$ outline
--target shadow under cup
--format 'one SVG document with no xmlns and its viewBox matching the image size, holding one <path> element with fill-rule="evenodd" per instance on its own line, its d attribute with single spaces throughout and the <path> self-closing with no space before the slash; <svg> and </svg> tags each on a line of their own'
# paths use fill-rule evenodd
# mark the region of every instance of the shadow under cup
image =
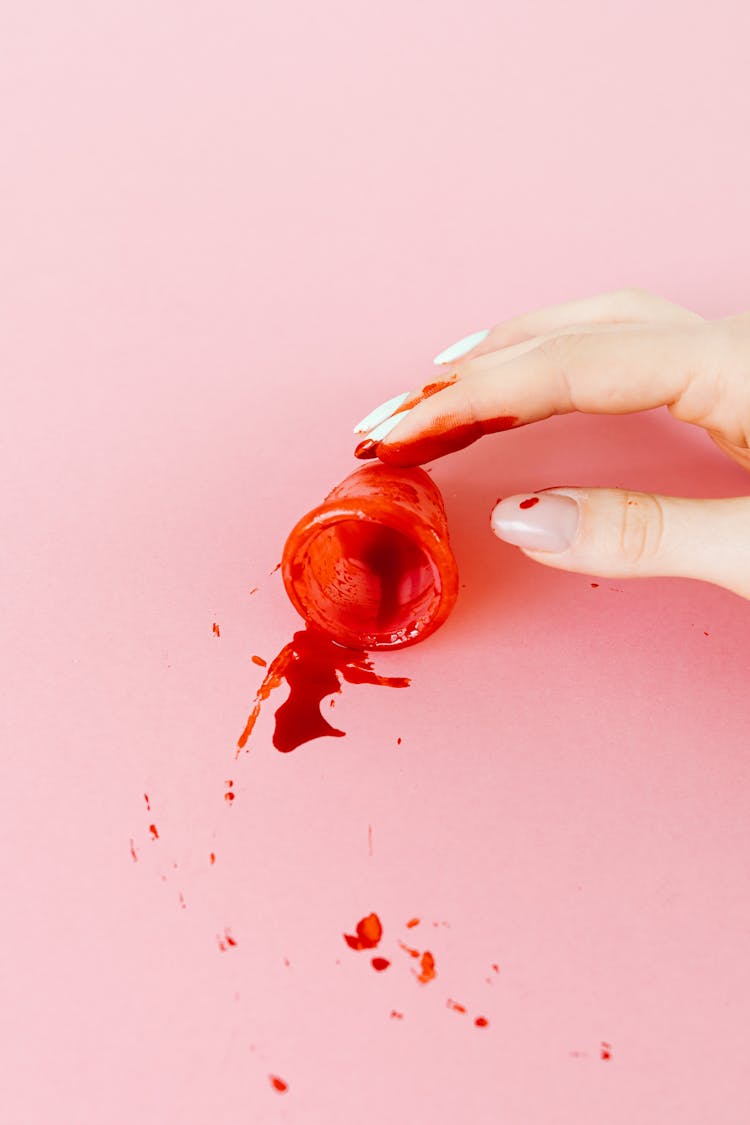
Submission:
<svg viewBox="0 0 750 1125">
<path fill-rule="evenodd" d="M 299 521 L 287 539 L 282 560 L 282 577 L 291 602 L 307 622 L 346 647 L 366 650 L 403 647 L 425 638 L 447 618 L 456 600 L 458 585 L 457 567 L 449 543 L 445 512 L 440 491 L 423 469 L 401 469 L 375 463 L 356 471 L 337 486 L 322 503 Z"/>
</svg>

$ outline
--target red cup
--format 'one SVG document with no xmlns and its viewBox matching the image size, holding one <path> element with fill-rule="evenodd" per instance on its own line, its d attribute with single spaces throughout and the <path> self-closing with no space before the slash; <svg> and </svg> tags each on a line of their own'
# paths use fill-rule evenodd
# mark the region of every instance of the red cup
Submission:
<svg viewBox="0 0 750 1125">
<path fill-rule="evenodd" d="M 444 622 L 455 604 L 458 588 L 458 570 L 449 542 L 446 516 L 441 494 L 429 475 L 420 468 L 399 468 L 376 463 L 355 471 L 330 492 L 324 501 L 299 521 L 288 537 L 282 557 L 282 574 L 286 591 L 295 608 L 308 623 L 346 647 L 366 650 L 400 648 L 424 639 Z"/>
</svg>

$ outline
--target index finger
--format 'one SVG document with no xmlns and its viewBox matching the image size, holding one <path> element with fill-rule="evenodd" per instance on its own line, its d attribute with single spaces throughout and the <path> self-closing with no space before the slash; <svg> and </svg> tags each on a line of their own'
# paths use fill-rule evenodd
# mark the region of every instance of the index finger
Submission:
<svg viewBox="0 0 750 1125">
<path fill-rule="evenodd" d="M 460 379 L 414 405 L 378 444 L 374 454 L 385 463 L 403 466 L 419 465 L 472 444 L 482 436 L 571 412 L 617 414 L 648 410 L 661 405 L 674 405 L 684 394 L 697 371 L 705 369 L 710 353 L 710 324 L 703 322 L 682 325 L 612 326 L 608 331 L 584 331 L 551 337 L 509 360 L 500 352 L 469 362 Z"/>
</svg>

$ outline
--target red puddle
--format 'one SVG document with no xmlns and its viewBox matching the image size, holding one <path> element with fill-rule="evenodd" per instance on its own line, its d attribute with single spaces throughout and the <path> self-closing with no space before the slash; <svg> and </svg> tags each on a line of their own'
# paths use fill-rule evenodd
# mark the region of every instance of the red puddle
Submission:
<svg viewBox="0 0 750 1125">
<path fill-rule="evenodd" d="M 380 943 L 383 930 L 378 914 L 372 913 L 356 923 L 356 935 L 344 934 L 344 938 L 349 947 L 358 951 L 374 948 Z"/>
<path fill-rule="evenodd" d="M 375 674 L 371 660 L 365 652 L 342 647 L 321 633 L 306 628 L 297 632 L 272 662 L 255 698 L 253 707 L 244 730 L 238 741 L 238 752 L 246 746 L 263 704 L 269 697 L 272 691 L 286 681 L 289 687 L 289 697 L 276 711 L 273 744 L 281 753 L 288 753 L 306 742 L 322 737 L 343 737 L 345 732 L 330 725 L 320 713 L 320 704 L 326 696 L 342 692 L 342 681 L 354 684 L 371 684 L 392 687 L 407 687 L 410 681 L 402 677 L 385 677 Z"/>
</svg>

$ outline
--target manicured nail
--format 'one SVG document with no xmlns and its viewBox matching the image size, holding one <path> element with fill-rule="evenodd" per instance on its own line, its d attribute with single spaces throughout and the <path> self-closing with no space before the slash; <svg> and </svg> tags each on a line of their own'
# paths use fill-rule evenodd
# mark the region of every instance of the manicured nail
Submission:
<svg viewBox="0 0 750 1125">
<path fill-rule="evenodd" d="M 367 438 L 377 443 L 385 439 L 390 432 L 410 413 L 410 409 L 392 415 L 370 430 Z"/>
<path fill-rule="evenodd" d="M 579 506 L 575 499 L 564 495 L 545 492 L 538 495 L 509 497 L 503 500 L 494 508 L 491 518 L 492 530 L 497 537 L 511 544 L 529 549 L 553 552 L 563 552 L 571 546 L 577 533 L 579 518 Z"/>
<path fill-rule="evenodd" d="M 354 451 L 355 458 L 363 460 L 377 458 L 377 451 L 379 443 L 368 438 L 366 438 L 357 445 Z"/>
<path fill-rule="evenodd" d="M 361 420 L 355 427 L 353 432 L 356 434 L 361 433 L 365 433 L 389 417 L 406 401 L 409 396 L 409 392 L 405 392 L 390 399 L 378 406 Z"/>
<path fill-rule="evenodd" d="M 489 329 L 476 332 L 461 339 L 435 356 L 433 363 L 437 365 L 450 363 L 466 354 L 483 341 L 489 335 Z"/>
</svg>

